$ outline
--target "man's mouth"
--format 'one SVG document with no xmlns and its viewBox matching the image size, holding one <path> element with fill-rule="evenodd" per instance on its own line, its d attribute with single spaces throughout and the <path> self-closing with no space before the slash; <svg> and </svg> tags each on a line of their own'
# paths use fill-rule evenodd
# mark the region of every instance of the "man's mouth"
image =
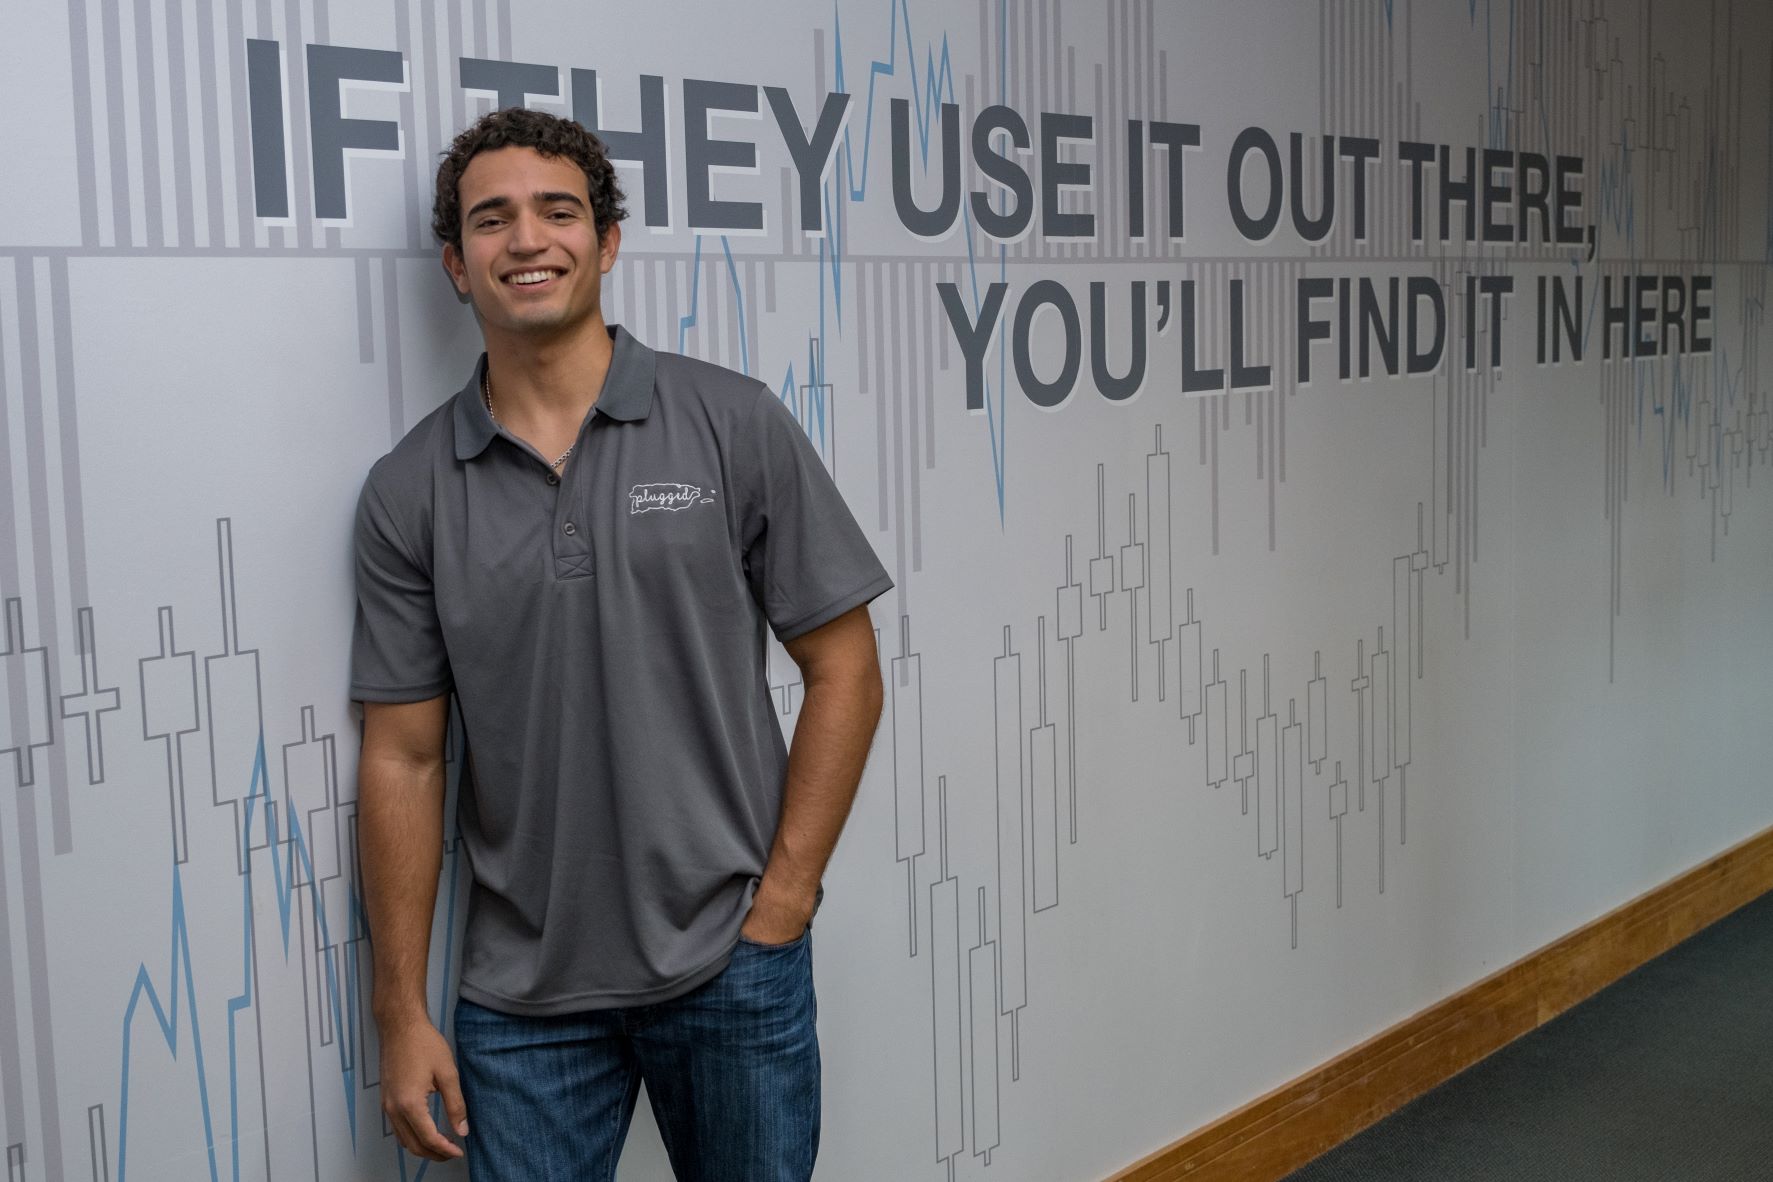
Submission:
<svg viewBox="0 0 1773 1182">
<path fill-rule="evenodd" d="M 514 286 L 532 286 L 543 283 L 564 273 L 556 269 L 537 269 L 513 273 L 502 277 L 501 282 Z"/>
</svg>

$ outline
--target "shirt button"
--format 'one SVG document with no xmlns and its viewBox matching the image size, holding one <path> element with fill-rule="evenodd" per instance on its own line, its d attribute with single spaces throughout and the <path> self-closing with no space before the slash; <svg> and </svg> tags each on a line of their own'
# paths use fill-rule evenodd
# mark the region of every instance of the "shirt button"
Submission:
<svg viewBox="0 0 1773 1182">
<path fill-rule="evenodd" d="M 549 472 L 545 478 L 546 483 L 551 486 L 559 484 L 559 476 L 553 472 Z"/>
<path fill-rule="evenodd" d="M 569 521 L 563 524 L 563 532 L 570 536 L 576 534 L 576 525 Z"/>
</svg>

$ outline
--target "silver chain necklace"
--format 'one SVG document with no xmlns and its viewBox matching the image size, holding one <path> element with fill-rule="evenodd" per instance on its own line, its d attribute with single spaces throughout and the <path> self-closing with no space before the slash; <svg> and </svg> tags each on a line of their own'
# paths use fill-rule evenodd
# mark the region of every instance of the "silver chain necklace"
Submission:
<svg viewBox="0 0 1773 1182">
<path fill-rule="evenodd" d="M 484 403 L 490 419 L 497 425 L 498 421 L 494 412 L 489 372 L 483 372 L 482 381 L 482 390 Z M 551 468 L 557 472 L 570 456 L 576 446 L 576 440 L 575 444 L 571 445 L 556 459 L 550 464 Z"/>
</svg>

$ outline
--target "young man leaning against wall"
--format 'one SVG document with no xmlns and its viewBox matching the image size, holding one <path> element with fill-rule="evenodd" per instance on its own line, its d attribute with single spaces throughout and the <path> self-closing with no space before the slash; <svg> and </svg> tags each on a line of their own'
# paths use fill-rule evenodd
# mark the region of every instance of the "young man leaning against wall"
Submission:
<svg viewBox="0 0 1773 1182">
<path fill-rule="evenodd" d="M 403 1147 L 436 1161 L 467 1155 L 475 1182 L 611 1179 L 642 1081 L 679 1180 L 806 1180 L 818 1147 L 820 1089 L 809 924 L 880 713 L 881 682 L 867 603 L 892 585 L 804 434 L 763 384 L 718 367 L 651 349 L 601 317 L 599 284 L 618 259 L 624 199 L 601 143 L 579 125 L 543 113 L 511 108 L 486 116 L 454 141 L 438 170 L 433 224 L 449 279 L 472 303 L 486 349 L 468 382 L 371 469 L 358 506 L 353 696 L 365 704 L 360 780 L 361 862 L 371 930 L 384 1109 Z M 456 1055 L 426 1014 L 425 975 L 442 844 L 447 698 L 457 697 L 468 753 L 459 795 L 459 829 L 473 872 L 455 1027 Z M 785 747 L 766 688 L 766 625 L 780 638 L 804 675 L 803 707 L 791 748 Z M 427 1112 L 433 1092 L 461 1146 Z"/>
</svg>

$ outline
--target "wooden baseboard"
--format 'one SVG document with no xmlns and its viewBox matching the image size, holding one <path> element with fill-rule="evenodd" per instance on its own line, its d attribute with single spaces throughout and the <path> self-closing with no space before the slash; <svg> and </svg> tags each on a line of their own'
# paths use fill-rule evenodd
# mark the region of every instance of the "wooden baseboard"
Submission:
<svg viewBox="0 0 1773 1182">
<path fill-rule="evenodd" d="M 1272 1182 L 1360 1131 L 1422 1093 L 1550 1019 L 1730 912 L 1773 888 L 1773 829 L 1769 829 L 1611 912 L 1114 1175 L 1110 1182 L 1166 1182 L 1186 1178 L 1201 1182 Z"/>
</svg>

